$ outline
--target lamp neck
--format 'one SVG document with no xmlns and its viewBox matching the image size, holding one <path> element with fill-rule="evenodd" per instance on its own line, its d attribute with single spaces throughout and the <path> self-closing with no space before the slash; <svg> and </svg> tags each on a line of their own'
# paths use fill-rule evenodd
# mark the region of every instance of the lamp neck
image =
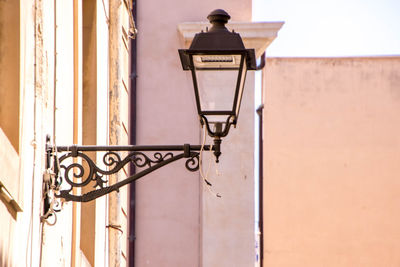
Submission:
<svg viewBox="0 0 400 267">
<path fill-rule="evenodd" d="M 222 141 L 220 137 L 215 137 L 214 140 L 214 154 L 216 158 L 216 163 L 219 163 L 219 158 L 221 154 L 221 143 Z"/>
<path fill-rule="evenodd" d="M 212 26 L 209 30 L 209 32 L 213 32 L 228 31 L 228 30 L 225 26 L 226 22 L 218 20 L 216 20 L 210 23 L 212 23 Z"/>
</svg>

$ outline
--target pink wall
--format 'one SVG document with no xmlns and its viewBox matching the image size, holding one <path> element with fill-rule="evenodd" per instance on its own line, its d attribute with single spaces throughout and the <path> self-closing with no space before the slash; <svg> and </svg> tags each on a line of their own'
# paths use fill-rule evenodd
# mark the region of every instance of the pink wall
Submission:
<svg viewBox="0 0 400 267">
<path fill-rule="evenodd" d="M 200 144 L 199 124 L 195 106 L 192 82 L 189 74 L 183 71 L 179 59 L 177 49 L 184 48 L 184 43 L 178 32 L 177 27 L 178 23 L 193 21 L 205 21 L 208 14 L 216 8 L 223 8 L 237 21 L 251 21 L 251 1 L 233 0 L 215 0 L 196 1 L 178 0 L 174 1 L 138 1 L 138 83 L 137 144 L 181 144 L 185 143 Z M 163 168 L 137 182 L 136 211 L 136 229 L 135 260 L 136 266 L 199 266 L 201 261 L 201 195 L 199 173 L 189 173 L 184 166 L 184 160 Z"/>
<path fill-rule="evenodd" d="M 269 58 L 266 66 L 264 99 L 265 104 L 264 119 L 264 171 L 264 250 L 265 266 L 354 267 L 399 266 L 400 258 L 400 96 L 400 57 L 366 58 Z"/>
</svg>

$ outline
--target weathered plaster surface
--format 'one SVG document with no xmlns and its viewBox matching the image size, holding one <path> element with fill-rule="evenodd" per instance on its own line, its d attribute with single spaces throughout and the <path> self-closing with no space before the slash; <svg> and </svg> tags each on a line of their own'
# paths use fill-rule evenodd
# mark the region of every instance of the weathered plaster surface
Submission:
<svg viewBox="0 0 400 267">
<path fill-rule="evenodd" d="M 368 58 L 271 58 L 267 60 L 264 94 L 264 233 L 264 254 L 265 266 L 344 266 L 362 266 L 366 267 L 383 266 L 397 266 L 400 260 L 400 232 L 399 228 L 400 188 L 400 115 L 400 57 L 372 57 Z"/>
</svg>

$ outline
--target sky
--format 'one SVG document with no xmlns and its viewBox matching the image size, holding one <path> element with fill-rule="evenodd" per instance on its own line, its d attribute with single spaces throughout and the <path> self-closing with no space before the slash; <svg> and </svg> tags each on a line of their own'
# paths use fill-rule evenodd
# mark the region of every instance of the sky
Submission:
<svg viewBox="0 0 400 267">
<path fill-rule="evenodd" d="M 400 56 L 400 0 L 268 0 L 253 0 L 253 21 L 284 21 L 285 23 L 279 32 L 278 36 L 266 50 L 267 56 L 272 57 L 332 57 L 396 55 Z M 261 89 L 257 89 L 255 99 L 257 108 L 261 101 L 260 93 Z M 256 224 L 258 220 L 257 212 L 258 206 L 258 186 L 256 181 Z M 261 84 L 261 75 L 259 72 L 256 76 L 256 84 Z M 255 159 L 258 160 L 258 145 L 255 149 Z M 257 141 L 258 127 L 256 123 L 255 136 Z M 258 177 L 258 168 L 256 167 L 254 176 Z"/>
<path fill-rule="evenodd" d="M 284 21 L 285 23 L 279 32 L 277 37 L 267 50 L 267 56 L 282 57 L 322 57 L 396 55 L 400 55 L 400 0 L 291 0 L 253 0 L 253 21 Z"/>
</svg>

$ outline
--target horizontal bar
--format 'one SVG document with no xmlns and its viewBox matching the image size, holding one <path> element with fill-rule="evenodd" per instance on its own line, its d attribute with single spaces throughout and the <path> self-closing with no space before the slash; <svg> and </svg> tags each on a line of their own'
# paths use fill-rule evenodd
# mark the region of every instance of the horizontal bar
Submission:
<svg viewBox="0 0 400 267">
<path fill-rule="evenodd" d="M 231 115 L 235 115 L 235 113 L 234 112 L 230 110 L 225 110 L 227 111 L 201 111 L 200 110 L 199 115 L 219 115 L 224 116 Z"/>
<path fill-rule="evenodd" d="M 69 146 L 57 146 L 57 152 L 65 152 L 74 150 L 79 151 L 137 151 L 141 152 L 148 151 L 184 151 L 184 145 L 135 145 L 121 146 L 115 145 L 107 146 L 85 145 L 73 145 Z M 201 145 L 190 145 L 190 151 L 201 151 Z M 204 150 L 210 150 L 210 146 L 213 151 L 214 147 L 210 145 L 204 145 Z M 52 150 L 53 146 L 49 146 L 49 150 Z"/>
</svg>

